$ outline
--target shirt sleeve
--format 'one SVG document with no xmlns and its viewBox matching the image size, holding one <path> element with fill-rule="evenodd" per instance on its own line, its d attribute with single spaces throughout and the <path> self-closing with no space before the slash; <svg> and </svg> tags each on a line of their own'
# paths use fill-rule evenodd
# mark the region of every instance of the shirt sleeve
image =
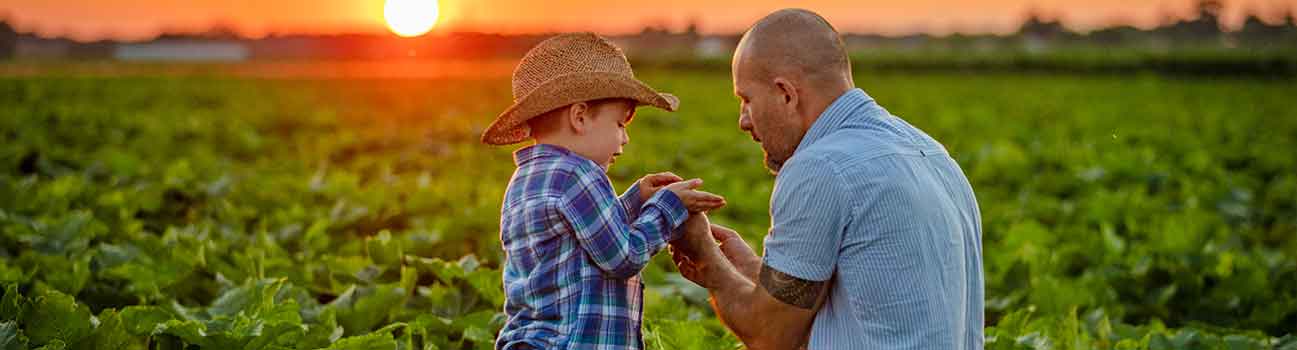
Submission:
<svg viewBox="0 0 1297 350">
<path fill-rule="evenodd" d="M 638 181 L 635 181 L 619 198 L 619 203 L 623 206 L 628 217 L 633 221 L 639 216 L 640 210 L 644 203 L 641 199 L 640 194 L 640 186 Z"/>
<path fill-rule="evenodd" d="M 777 178 L 770 205 L 772 225 L 764 243 L 764 263 L 771 268 L 792 276 L 811 281 L 825 281 L 830 279 L 836 266 L 845 229 L 850 220 L 851 206 L 846 200 L 842 180 L 830 163 L 826 160 L 814 158 L 795 159 L 784 166 Z"/>
<path fill-rule="evenodd" d="M 596 265 L 607 275 L 618 278 L 628 278 L 637 274 L 647 265 L 653 256 L 675 238 L 673 231 L 687 219 L 688 213 L 682 201 L 671 191 L 659 191 L 640 208 L 638 217 L 631 221 L 623 209 L 623 202 L 616 198 L 606 177 L 600 176 L 577 176 L 577 183 L 567 191 L 557 204 L 558 210 L 573 231 L 581 247 Z"/>
</svg>

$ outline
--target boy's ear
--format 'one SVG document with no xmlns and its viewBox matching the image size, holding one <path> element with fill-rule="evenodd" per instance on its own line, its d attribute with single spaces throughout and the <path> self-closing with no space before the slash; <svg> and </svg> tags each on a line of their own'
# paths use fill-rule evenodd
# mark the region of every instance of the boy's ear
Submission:
<svg viewBox="0 0 1297 350">
<path fill-rule="evenodd" d="M 589 127 L 591 120 L 590 106 L 585 102 L 578 102 L 569 106 L 566 115 L 570 127 L 576 135 L 582 135 Z"/>
</svg>

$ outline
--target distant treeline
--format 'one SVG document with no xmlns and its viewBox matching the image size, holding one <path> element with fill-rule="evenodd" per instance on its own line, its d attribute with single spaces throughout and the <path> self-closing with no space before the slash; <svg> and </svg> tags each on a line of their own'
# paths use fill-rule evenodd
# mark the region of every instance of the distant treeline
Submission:
<svg viewBox="0 0 1297 350">
<path fill-rule="evenodd" d="M 1012 71 L 1121 74 L 1141 72 L 1180 75 L 1250 76 L 1297 77 L 1297 19 L 1291 11 L 1265 16 L 1254 13 L 1247 14 L 1242 26 L 1225 32 L 1220 21 L 1222 3 L 1216 0 L 1198 0 L 1196 13 L 1190 18 L 1167 18 L 1164 25 L 1146 29 L 1120 25 L 1081 33 L 1065 27 L 1060 21 L 1030 12 L 1017 32 L 1008 35 L 975 34 L 883 36 L 874 34 L 844 33 L 843 38 L 856 68 L 870 70 L 946 71 Z M 245 38 L 231 28 L 215 28 L 205 33 L 164 33 L 151 40 L 140 42 L 101 41 L 85 43 L 63 38 L 47 38 L 16 31 L 0 18 L 0 60 L 8 58 L 41 62 L 67 60 L 130 60 L 143 54 L 151 59 L 174 60 L 181 58 L 194 60 L 221 59 L 282 61 L 303 60 L 348 61 L 415 60 L 515 60 L 550 34 L 447 33 L 406 39 L 379 33 L 322 35 L 277 34 L 257 39 Z M 724 35 L 701 34 L 695 22 L 682 32 L 649 26 L 639 33 L 612 37 L 636 64 L 687 69 L 728 69 L 728 60 L 741 35 L 736 33 Z"/>
<path fill-rule="evenodd" d="M 1263 77 L 1290 78 L 1297 76 L 1297 55 L 1290 53 L 1252 53 L 1229 51 L 1207 53 L 1191 52 L 1102 55 L 1090 55 L 1071 52 L 1053 52 L 1045 54 L 1014 53 L 990 55 L 959 55 L 921 56 L 911 55 L 857 56 L 852 58 L 853 65 L 865 70 L 938 71 L 999 71 L 1126 74 L 1137 73 L 1153 73 L 1165 75 Z"/>
<path fill-rule="evenodd" d="M 1093 74 L 1132 74 L 1145 73 L 1180 76 L 1243 77 L 1269 77 L 1287 79 L 1297 77 L 1297 51 L 1246 52 L 1242 51 L 1191 51 L 1169 52 L 1108 51 L 1096 50 L 1062 50 L 1045 53 L 1011 52 L 997 52 L 982 54 L 960 54 L 952 52 L 884 52 L 858 52 L 851 55 L 852 66 L 857 71 L 893 71 L 982 72 L 986 71 Z M 636 64 L 647 68 L 697 70 L 729 70 L 731 61 L 721 57 L 706 59 L 680 57 L 639 60 Z"/>
</svg>

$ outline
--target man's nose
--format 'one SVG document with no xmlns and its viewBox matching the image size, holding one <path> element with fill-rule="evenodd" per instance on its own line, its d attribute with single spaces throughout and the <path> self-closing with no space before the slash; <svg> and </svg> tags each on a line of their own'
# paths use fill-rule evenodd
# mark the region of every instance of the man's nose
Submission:
<svg viewBox="0 0 1297 350">
<path fill-rule="evenodd" d="M 741 130 L 751 132 L 753 127 L 751 120 L 746 113 L 741 113 L 739 120 L 739 127 Z"/>
</svg>

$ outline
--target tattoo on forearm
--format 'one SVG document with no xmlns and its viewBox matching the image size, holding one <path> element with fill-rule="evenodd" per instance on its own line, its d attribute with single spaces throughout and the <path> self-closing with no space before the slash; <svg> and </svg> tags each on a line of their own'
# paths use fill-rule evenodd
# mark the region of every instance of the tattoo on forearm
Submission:
<svg viewBox="0 0 1297 350">
<path fill-rule="evenodd" d="M 826 290 L 827 281 L 810 281 L 798 278 L 781 272 L 763 264 L 759 276 L 761 286 L 771 295 L 782 302 L 804 309 L 813 309 L 822 293 Z"/>
</svg>

